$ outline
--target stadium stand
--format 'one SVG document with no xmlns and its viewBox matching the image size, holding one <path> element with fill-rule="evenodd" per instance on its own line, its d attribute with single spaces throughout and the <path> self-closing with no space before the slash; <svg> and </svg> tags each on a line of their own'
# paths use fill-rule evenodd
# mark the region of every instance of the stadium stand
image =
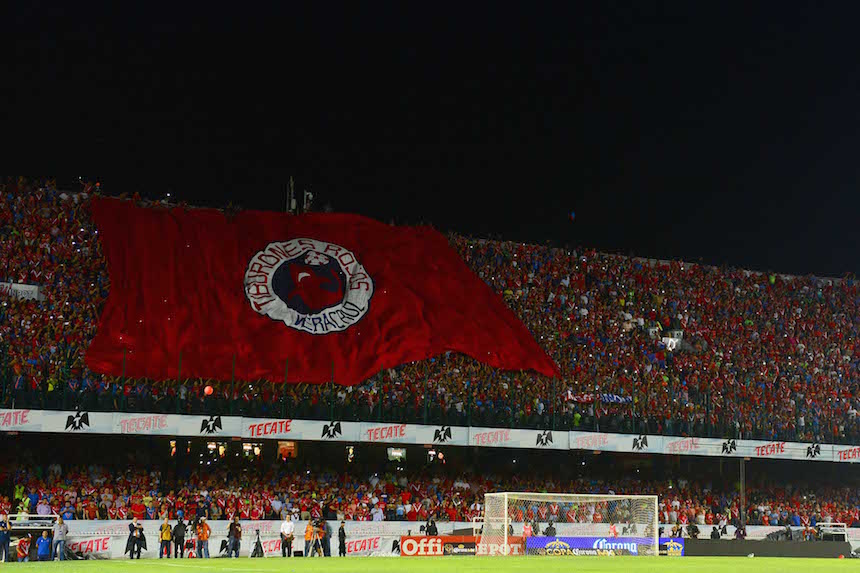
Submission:
<svg viewBox="0 0 860 573">
<path fill-rule="evenodd" d="M 425 521 L 431 517 L 437 520 L 466 522 L 482 515 L 483 492 L 523 488 L 533 491 L 576 491 L 582 493 L 656 493 L 659 497 L 659 519 L 663 524 L 737 525 L 741 509 L 738 493 L 733 487 L 724 489 L 697 481 L 620 478 L 609 481 L 595 477 L 568 479 L 547 477 L 546 472 L 481 475 L 434 470 L 377 472 L 365 468 L 350 472 L 282 465 L 265 469 L 256 466 L 215 468 L 206 466 L 190 471 L 162 471 L 151 466 L 104 467 L 97 464 L 64 466 L 55 461 L 45 466 L 22 464 L 7 471 L 15 486 L 14 499 L 0 499 L 2 512 L 63 515 L 64 519 L 155 519 L 204 516 L 210 519 L 280 519 L 295 513 L 297 518 L 319 517 L 341 520 Z M 860 528 L 860 491 L 851 486 L 822 483 L 783 483 L 771 481 L 747 489 L 746 522 L 750 525 L 781 525 L 806 526 L 836 521 Z M 520 517 L 539 522 L 601 522 L 604 518 L 599 504 L 562 505 Z"/>
<path fill-rule="evenodd" d="M 260 381 L 217 382 L 200 380 L 153 381 L 114 378 L 89 372 L 82 361 L 110 285 L 98 237 L 89 216 L 88 201 L 99 187 L 85 182 L 77 192 L 61 192 L 52 181 L 17 179 L 6 180 L 0 191 L 0 283 L 0 365 L 3 407 L 239 414 L 296 418 L 415 422 L 701 436 L 860 443 L 860 283 L 850 275 L 842 279 L 796 277 L 670 261 L 656 261 L 578 250 L 451 236 L 450 241 L 470 267 L 502 297 L 559 365 L 564 375 L 558 381 L 522 372 L 501 372 L 459 355 L 450 354 L 384 371 L 356 387 L 295 385 L 287 388 Z M 40 295 L 35 301 L 16 297 L 12 285 L 37 285 Z M 203 391 L 207 385 L 215 389 L 209 397 Z"/>
</svg>

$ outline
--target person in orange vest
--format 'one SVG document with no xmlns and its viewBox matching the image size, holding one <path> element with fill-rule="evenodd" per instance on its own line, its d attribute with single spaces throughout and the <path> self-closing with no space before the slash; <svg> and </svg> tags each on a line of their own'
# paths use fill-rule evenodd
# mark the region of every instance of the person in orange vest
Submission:
<svg viewBox="0 0 860 573">
<path fill-rule="evenodd" d="M 206 522 L 206 518 L 202 516 L 196 530 L 197 536 L 197 558 L 208 558 L 210 557 L 209 553 L 208 542 L 211 532 L 211 528 Z"/>
<path fill-rule="evenodd" d="M 523 537 L 531 537 L 533 534 L 532 526 L 531 523 L 527 522 L 523 525 Z"/>
<path fill-rule="evenodd" d="M 618 532 L 615 524 L 611 523 L 609 530 L 609 535 L 612 537 L 618 537 Z"/>
<path fill-rule="evenodd" d="M 309 557 L 310 555 L 311 542 L 313 538 L 314 532 L 313 524 L 310 520 L 306 527 L 304 537 L 305 542 L 304 555 L 305 557 Z"/>
</svg>

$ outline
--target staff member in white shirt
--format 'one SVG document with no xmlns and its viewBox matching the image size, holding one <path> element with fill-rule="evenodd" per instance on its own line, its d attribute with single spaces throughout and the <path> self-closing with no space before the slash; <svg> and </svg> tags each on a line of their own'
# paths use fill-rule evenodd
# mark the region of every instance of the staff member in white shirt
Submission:
<svg viewBox="0 0 860 573">
<path fill-rule="evenodd" d="M 294 536 L 295 523 L 288 517 L 282 523 L 280 527 L 280 534 L 282 545 L 282 557 L 292 557 L 292 548 Z"/>
</svg>

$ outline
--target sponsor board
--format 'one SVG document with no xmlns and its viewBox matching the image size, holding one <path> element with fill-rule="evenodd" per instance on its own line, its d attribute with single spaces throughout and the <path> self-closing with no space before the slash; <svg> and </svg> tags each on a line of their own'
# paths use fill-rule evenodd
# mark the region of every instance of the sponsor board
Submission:
<svg viewBox="0 0 860 573">
<path fill-rule="evenodd" d="M 79 551 L 103 558 L 122 559 L 128 534 L 128 521 L 73 520 L 66 523 L 69 527 L 68 546 L 77 547 Z M 345 526 L 347 534 L 347 556 L 373 556 L 396 555 L 393 544 L 402 542 L 416 526 L 415 522 L 367 522 L 347 521 Z M 558 523 L 557 527 L 560 535 L 553 539 L 567 540 L 581 530 L 583 536 L 590 536 L 591 545 L 580 547 L 568 545 L 569 552 L 561 545 L 554 550 L 560 555 L 607 555 L 612 550 L 594 549 L 594 540 L 624 541 L 624 538 L 613 538 L 608 535 L 608 524 L 572 524 Z M 444 545 L 475 542 L 475 555 L 524 555 L 523 537 L 509 536 L 507 548 L 501 544 L 479 543 L 471 536 L 439 536 L 440 544 L 432 544 L 444 553 Z M 279 533 L 281 521 L 252 521 L 241 521 L 244 531 L 260 530 L 265 555 L 281 556 L 281 544 Z M 142 522 L 147 538 L 156 540 L 143 553 L 143 558 L 157 558 L 158 552 L 157 542 L 160 520 L 146 520 Z M 229 521 L 218 520 L 208 522 L 212 528 L 210 551 L 218 548 L 227 537 Z M 783 527 L 747 526 L 748 539 L 764 539 L 767 535 L 776 531 L 784 531 Z M 472 528 L 472 522 L 439 522 L 445 532 Z M 253 547 L 253 539 L 250 535 L 248 540 L 243 540 L 240 555 L 247 558 Z M 851 543 L 860 543 L 860 528 L 848 528 L 848 538 Z M 297 534 L 293 547 L 300 552 L 305 541 Z M 296 525 L 296 531 L 303 531 L 308 523 L 300 520 Z M 594 536 L 595 527 L 607 530 L 604 536 Z M 335 537 L 332 541 L 332 549 L 336 555 L 337 542 Z M 729 537 L 733 537 L 734 527 L 728 526 Z M 636 547 L 641 555 L 644 549 Z M 415 536 L 417 540 L 429 538 Z M 654 541 L 647 539 L 649 546 Z M 661 523 L 661 527 L 671 527 Z"/>
<path fill-rule="evenodd" d="M 45 297 L 40 285 L 32 285 L 20 283 L 14 283 L 0 282 L 0 295 L 25 300 L 33 300 L 44 301 Z"/>
<path fill-rule="evenodd" d="M 382 544 L 382 537 L 378 536 L 346 541 L 346 555 L 357 555 L 370 554 L 381 550 Z"/>
<path fill-rule="evenodd" d="M 556 538 L 532 538 L 526 538 L 526 553 L 530 555 L 571 556 L 611 556 L 615 554 L 610 551 L 604 551 L 591 548 L 571 546 L 569 542 Z"/>
<path fill-rule="evenodd" d="M 432 537 L 424 536 L 420 537 L 414 536 L 402 536 L 400 543 L 401 556 L 406 557 L 433 556 L 443 556 L 443 542 L 441 537 Z"/>
<path fill-rule="evenodd" d="M 727 457 L 739 457 L 839 462 L 843 461 L 860 462 L 860 446 L 837 446 L 820 443 L 802 443 L 779 441 L 772 442 L 755 440 L 660 436 L 654 435 L 631 435 L 574 431 L 570 432 L 569 443 L 571 449 L 618 452 L 655 453 L 667 455 L 685 455 Z"/>
<path fill-rule="evenodd" d="M 260 418 L 244 418 L 240 418 L 241 437 L 246 438 L 280 439 L 326 441 L 343 441 L 356 442 L 361 441 L 360 432 L 360 424 L 356 422 L 345 422 L 337 420 L 314 421 L 308 420 Z"/>
<path fill-rule="evenodd" d="M 684 551 L 685 547 L 683 538 L 669 538 L 661 537 L 659 540 L 659 554 L 662 556 L 684 556 Z"/>
<path fill-rule="evenodd" d="M 523 538 L 518 536 L 509 536 L 507 545 L 503 543 L 477 543 L 476 548 L 476 555 L 486 556 L 503 555 L 524 555 Z"/>
<path fill-rule="evenodd" d="M 475 555 L 525 555 L 522 538 L 518 537 L 508 537 L 508 544 L 500 543 L 478 543 L 475 548 Z"/>
<path fill-rule="evenodd" d="M 334 420 L 306 420 L 225 416 L 30 410 L 26 409 L 0 409 L 0 431 L 141 435 L 225 437 L 280 440 L 335 441 L 355 443 L 395 443 L 421 445 L 440 444 L 458 446 L 542 449 L 566 449 L 653 454 L 764 458 L 845 463 L 860 463 L 860 445 L 835 445 L 819 443 L 772 442 L 753 440 L 660 436 L 499 428 L 353 422 Z"/>
<path fill-rule="evenodd" d="M 653 539 L 633 537 L 526 537 L 526 554 L 547 555 L 570 555 L 574 556 L 593 555 L 606 556 L 629 555 L 646 555 L 653 554 Z"/>
<path fill-rule="evenodd" d="M 472 541 L 470 542 L 448 543 L 443 543 L 443 555 L 450 556 L 468 555 L 472 556 L 476 555 L 476 543 Z"/>
<path fill-rule="evenodd" d="M 860 463 L 860 446 L 847 447 L 843 446 L 834 446 L 834 461 L 839 462 Z"/>
<path fill-rule="evenodd" d="M 5 429 L 23 429 L 33 423 L 30 410 L 4 410 L 0 415 L 0 428 Z"/>
<path fill-rule="evenodd" d="M 480 427 L 469 427 L 469 445 L 481 447 L 499 447 L 541 449 L 555 449 L 562 450 L 569 449 L 568 432 L 544 430 L 505 429 Z"/>
<path fill-rule="evenodd" d="M 571 431 L 569 435 L 570 449 L 593 450 L 617 452 L 646 453 L 663 453 L 664 449 L 664 436 L 639 434 L 635 435 Z M 670 437 L 665 439 L 672 441 Z"/>
<path fill-rule="evenodd" d="M 79 538 L 70 539 L 66 546 L 67 549 L 77 554 L 88 555 L 109 556 L 111 551 L 111 536 L 106 536 Z"/>
<path fill-rule="evenodd" d="M 401 536 L 400 547 L 401 556 L 410 557 L 425 556 L 476 555 L 476 538 L 471 536 Z"/>
</svg>

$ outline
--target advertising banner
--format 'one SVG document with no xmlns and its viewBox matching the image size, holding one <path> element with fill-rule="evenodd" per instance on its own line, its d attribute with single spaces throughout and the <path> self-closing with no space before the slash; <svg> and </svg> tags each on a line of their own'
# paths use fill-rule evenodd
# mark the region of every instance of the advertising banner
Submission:
<svg viewBox="0 0 860 573">
<path fill-rule="evenodd" d="M 7 296 L 20 299 L 41 301 L 45 298 L 40 286 L 27 284 L 0 282 L 0 296 Z"/>
<path fill-rule="evenodd" d="M 339 441 L 356 442 L 360 441 L 360 424 L 356 422 L 324 421 L 260 418 L 241 418 L 241 437 L 246 438 L 252 438 L 329 441 Z"/>
<path fill-rule="evenodd" d="M 468 428 L 442 425 L 435 426 L 408 424 L 361 423 L 360 442 L 372 442 L 412 444 L 420 445 L 425 444 L 443 443 L 447 445 L 464 446 L 468 444 Z"/>
<path fill-rule="evenodd" d="M 476 538 L 472 536 L 408 536 L 401 536 L 400 545 L 401 556 L 408 557 L 437 556 L 452 556 L 465 555 L 474 556 L 476 552 Z"/>
<path fill-rule="evenodd" d="M 661 537 L 659 540 L 659 554 L 662 556 L 684 556 L 684 550 L 685 548 L 684 539 L 679 537 L 677 538 L 669 537 L 671 538 Z"/>
<path fill-rule="evenodd" d="M 467 541 L 452 543 L 447 542 L 443 543 L 443 555 L 450 556 L 466 556 L 464 555 L 472 556 L 476 555 L 476 543 L 473 537 L 471 541 Z"/>
<path fill-rule="evenodd" d="M 518 536 L 509 536 L 507 545 L 500 543 L 477 543 L 476 550 L 476 555 L 484 556 L 505 555 L 524 555 L 523 538 Z"/>
<path fill-rule="evenodd" d="M 569 449 L 568 432 L 561 431 L 510 429 L 469 427 L 469 445 L 480 447 L 497 447 L 564 450 Z"/>
<path fill-rule="evenodd" d="M 474 555 L 521 555 L 525 553 L 522 536 L 509 536 L 507 548 L 500 544 L 480 544 L 475 537 L 450 535 L 453 531 L 471 528 L 472 522 L 438 522 L 443 534 L 437 537 L 415 536 L 411 535 L 421 524 L 416 522 L 369 522 L 347 521 L 345 527 L 347 542 L 347 556 L 389 556 L 398 554 L 395 548 L 399 545 L 402 556 L 471 554 L 471 543 L 475 544 Z M 558 524 L 560 536 L 528 538 L 530 547 L 539 553 L 554 555 L 603 555 L 632 553 L 630 544 L 635 542 L 637 553 L 642 554 L 638 543 L 653 544 L 651 538 L 590 536 L 583 530 L 583 536 L 577 537 L 579 529 L 561 529 L 566 525 L 571 526 L 579 524 Z M 128 532 L 128 520 L 73 520 L 68 522 L 69 530 L 67 545 L 83 555 L 117 559 L 127 557 L 124 553 Z M 281 556 L 280 521 L 241 521 L 244 533 L 239 556 L 249 557 L 258 529 L 265 554 L 272 557 Z M 210 554 L 214 557 L 221 553 L 222 542 L 226 540 L 229 522 L 217 520 L 208 522 L 212 530 L 209 544 Z M 149 548 L 143 552 L 143 558 L 157 558 L 160 520 L 143 520 L 143 525 Z M 686 555 L 688 539 L 660 538 L 660 550 L 670 555 Z M 748 539 L 764 539 L 767 534 L 784 529 L 780 527 L 747 526 Z M 303 535 L 307 522 L 298 520 L 295 524 L 296 535 L 293 545 L 293 551 L 304 551 Z M 849 542 L 860 544 L 860 529 L 848 528 Z M 336 523 L 331 523 L 334 528 L 331 548 L 333 555 L 337 554 Z M 734 528 L 730 525 L 728 538 L 733 537 Z M 621 547 L 612 547 L 616 543 L 627 544 Z M 190 533 L 186 541 L 194 537 Z"/>
<path fill-rule="evenodd" d="M 443 543 L 441 537 L 418 536 L 401 536 L 400 545 L 401 556 L 406 557 L 418 557 L 443 556 Z"/>
<path fill-rule="evenodd" d="M 640 547 L 642 547 L 642 555 L 646 554 L 646 547 L 653 547 L 653 539 L 634 537 L 541 537 L 526 537 L 526 553 L 532 555 L 600 556 L 631 555 L 640 555 Z"/>
<path fill-rule="evenodd" d="M 637 435 L 602 433 L 571 431 L 569 437 L 570 449 L 594 450 L 618 452 L 641 453 L 663 453 L 664 437 L 655 435 Z"/>
<path fill-rule="evenodd" d="M 308 420 L 208 415 L 190 415 L 139 413 L 0 409 L 0 431 L 65 433 L 220 437 L 231 438 L 399 444 L 492 447 L 563 450 L 567 449 L 650 454 L 738 457 L 855 463 L 860 463 L 860 445 L 839 445 L 791 442 L 604 433 L 598 432 L 538 430 L 438 425 L 354 422 L 335 420 Z"/>
</svg>

